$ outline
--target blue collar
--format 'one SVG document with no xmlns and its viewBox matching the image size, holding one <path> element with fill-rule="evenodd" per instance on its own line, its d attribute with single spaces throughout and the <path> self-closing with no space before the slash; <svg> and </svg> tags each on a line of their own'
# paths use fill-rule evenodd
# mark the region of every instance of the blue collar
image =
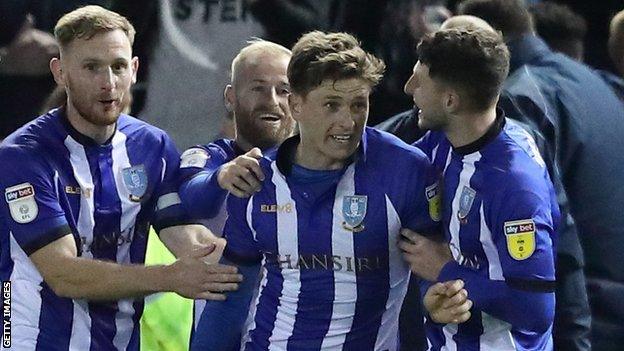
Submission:
<svg viewBox="0 0 624 351">
<path fill-rule="evenodd" d="M 298 134 L 285 140 L 280 146 L 277 151 L 276 160 L 277 166 L 281 173 L 287 176 L 291 174 L 294 162 L 297 145 L 300 143 L 300 135 Z M 353 155 L 349 158 L 345 164 L 345 167 L 354 162 L 366 162 L 367 140 L 367 133 L 369 128 L 365 127 L 359 147 Z"/>
<path fill-rule="evenodd" d="M 102 144 L 97 143 L 95 140 L 81 133 L 75 129 L 69 120 L 66 113 L 66 109 L 65 105 L 50 112 L 51 115 L 56 116 L 60 119 L 62 125 L 68 134 L 75 140 L 82 145 L 86 147 L 108 147 L 111 145 L 113 137 L 117 133 L 118 121 L 116 124 L 116 130 L 107 141 Z"/>
<path fill-rule="evenodd" d="M 536 59 L 552 52 L 544 41 L 534 34 L 525 34 L 517 38 L 510 40 L 507 44 L 511 54 L 510 65 L 510 74 L 520 67 L 531 62 Z"/>
</svg>

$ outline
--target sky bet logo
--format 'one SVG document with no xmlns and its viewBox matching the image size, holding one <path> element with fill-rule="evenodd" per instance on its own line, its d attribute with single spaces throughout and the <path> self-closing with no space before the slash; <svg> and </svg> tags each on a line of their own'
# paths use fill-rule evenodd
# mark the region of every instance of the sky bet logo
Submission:
<svg viewBox="0 0 624 351">
<path fill-rule="evenodd" d="M 9 203 L 26 197 L 33 196 L 34 194 L 34 190 L 32 186 L 33 185 L 28 185 L 21 187 L 14 190 L 7 191 L 5 194 L 6 198 L 6 202 Z"/>
<path fill-rule="evenodd" d="M 534 224 L 532 220 L 521 220 L 523 221 L 507 222 L 505 224 L 505 233 L 508 234 L 514 234 L 527 233 L 534 232 Z"/>
</svg>

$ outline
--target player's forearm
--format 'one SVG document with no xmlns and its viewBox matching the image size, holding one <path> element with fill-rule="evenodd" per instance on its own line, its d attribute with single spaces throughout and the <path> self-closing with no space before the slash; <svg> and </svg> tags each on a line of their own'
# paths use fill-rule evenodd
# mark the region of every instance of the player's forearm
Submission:
<svg viewBox="0 0 624 351">
<path fill-rule="evenodd" d="M 227 195 L 227 191 L 221 188 L 218 183 L 217 176 L 219 168 L 214 170 L 204 171 L 197 174 L 182 184 L 179 190 L 179 194 L 182 200 L 185 209 L 193 218 L 211 218 L 217 215 Z"/>
<path fill-rule="evenodd" d="M 63 271 L 46 280 L 57 295 L 74 299 L 101 300 L 115 300 L 145 296 L 153 293 L 172 290 L 171 273 L 169 266 L 120 265 L 116 263 L 80 258 L 67 258 L 60 262 L 64 267 Z"/>
<path fill-rule="evenodd" d="M 219 238 L 212 233 L 209 229 L 202 225 L 196 224 L 176 226 L 165 228 L 160 231 L 159 236 L 164 245 L 173 253 L 175 257 L 179 257 L 190 254 L 195 249 L 208 245 L 215 244 L 219 244 Z M 223 247 L 217 247 L 214 252 L 220 256 Z M 210 262 L 218 262 L 220 257 L 217 257 Z"/>
<path fill-rule="evenodd" d="M 438 278 L 439 281 L 446 281 L 456 279 L 462 279 L 465 283 L 465 288 L 468 293 L 468 298 L 474 302 L 474 308 L 507 322 L 517 327 L 536 332 L 542 332 L 548 329 L 553 323 L 555 301 L 553 292 L 538 292 L 528 291 L 511 288 L 507 282 L 491 280 L 472 270 L 462 266 L 455 262 L 449 262 L 442 270 Z"/>
<path fill-rule="evenodd" d="M 257 287 L 260 264 L 249 266 L 239 266 L 239 271 L 243 276 L 243 280 L 239 285 L 239 290 L 228 293 L 226 301 L 207 301 L 206 305 L 196 330 L 191 350 L 217 351 L 238 349 L 243 326 L 248 313 L 250 303 L 253 296 L 253 292 Z M 223 259 L 221 263 L 231 265 L 229 261 Z"/>
</svg>

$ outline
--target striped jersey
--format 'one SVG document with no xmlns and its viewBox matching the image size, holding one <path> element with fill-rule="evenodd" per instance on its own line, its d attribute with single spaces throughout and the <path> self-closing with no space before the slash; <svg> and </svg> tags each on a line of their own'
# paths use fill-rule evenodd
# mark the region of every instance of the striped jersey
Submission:
<svg viewBox="0 0 624 351">
<path fill-rule="evenodd" d="M 441 325 L 426 321 L 426 329 L 430 350 L 488 350 L 495 351 L 518 350 L 552 350 L 552 328 L 554 309 L 554 248 L 559 212 L 553 188 L 544 163 L 531 136 L 517 124 L 504 118 L 500 110 L 496 122 L 482 138 L 464 147 L 453 148 L 443 132 L 429 132 L 416 144 L 430 157 L 436 169 L 443 178 L 441 185 L 443 196 L 442 221 L 445 235 L 450 245 L 455 261 L 444 266 L 438 280 L 464 279 L 470 300 L 474 302 L 471 318 L 466 323 Z"/>
<path fill-rule="evenodd" d="M 59 238 L 71 233 L 75 240 L 79 257 L 129 264 L 144 264 L 149 226 L 153 224 L 157 229 L 182 223 L 183 216 L 176 188 L 180 154 L 164 132 L 127 115 L 120 115 L 116 131 L 109 141 L 101 145 L 76 131 L 67 120 L 64 109 L 57 109 L 37 118 L 8 137 L 0 146 L 0 183 L 5 198 L 0 206 L 1 280 L 12 283 L 11 323 L 12 329 L 12 347 L 19 350 L 137 350 L 139 346 L 139 321 L 143 308 L 143 299 L 129 299 L 107 302 L 92 302 L 58 297 L 52 290 L 29 259 L 29 255 Z"/>
<path fill-rule="evenodd" d="M 286 140 L 274 155 L 262 159 L 261 165 L 266 177 L 261 190 L 246 200 L 230 196 L 227 201 L 228 217 L 224 232 L 228 242 L 225 252 L 226 259 L 241 264 L 262 263 L 263 272 L 256 298 L 252 301 L 246 325 L 242 333 L 242 349 L 248 350 L 397 350 L 399 313 L 409 280 L 409 269 L 397 246 L 400 228 L 405 227 L 424 233 L 435 233 L 439 228 L 430 213 L 436 214 L 437 197 L 426 196 L 435 193 L 437 184 L 428 159 L 423 153 L 387 133 L 368 128 L 364 132 L 360 147 L 342 175 L 331 182 L 303 183 L 294 182 L 291 173 L 298 136 Z"/>
<path fill-rule="evenodd" d="M 184 180 L 179 190 L 180 195 L 186 213 L 209 229 L 217 236 L 222 235 L 227 215 L 225 203 L 227 192 L 220 187 L 217 181 L 217 173 L 222 165 L 245 153 L 233 140 L 227 139 L 220 139 L 211 143 L 192 147 L 184 151 L 181 156 L 180 167 L 180 177 Z M 196 328 L 206 304 L 206 300 L 196 299 L 194 303 L 194 328 Z"/>
</svg>

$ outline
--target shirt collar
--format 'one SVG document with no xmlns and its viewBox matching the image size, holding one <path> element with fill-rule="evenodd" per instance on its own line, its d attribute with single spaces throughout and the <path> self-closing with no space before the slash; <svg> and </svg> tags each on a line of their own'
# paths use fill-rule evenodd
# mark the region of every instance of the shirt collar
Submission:
<svg viewBox="0 0 624 351">
<path fill-rule="evenodd" d="M 496 118 L 494 122 L 490 127 L 485 134 L 475 141 L 469 144 L 459 147 L 453 149 L 453 151 L 461 155 L 467 155 L 476 152 L 480 150 L 486 145 L 498 137 L 498 136 L 504 127 L 505 123 L 505 117 L 504 113 L 502 109 L 497 109 L 497 113 Z"/>
<path fill-rule="evenodd" d="M 110 145 L 114 136 L 117 132 L 116 129 L 112 136 L 102 144 L 97 143 L 95 140 L 81 133 L 73 127 L 67 116 L 66 109 L 65 105 L 55 111 L 59 117 L 62 124 L 65 129 L 70 136 L 79 143 L 85 146 L 96 146 L 101 147 Z"/>
<path fill-rule="evenodd" d="M 291 174 L 292 170 L 292 165 L 294 164 L 296 149 L 301 140 L 299 134 L 296 135 L 285 140 L 277 150 L 276 162 L 277 166 L 281 173 L 287 176 Z M 365 128 L 359 146 L 354 154 L 346 162 L 345 166 L 354 162 L 366 162 L 367 136 L 368 128 Z"/>
</svg>

